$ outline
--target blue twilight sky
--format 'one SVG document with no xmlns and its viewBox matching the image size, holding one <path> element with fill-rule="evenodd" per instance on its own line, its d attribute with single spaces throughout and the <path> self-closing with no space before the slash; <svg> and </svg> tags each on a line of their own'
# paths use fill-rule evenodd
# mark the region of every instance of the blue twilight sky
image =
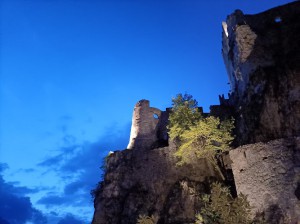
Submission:
<svg viewBox="0 0 300 224">
<path fill-rule="evenodd" d="M 93 211 L 93 205 L 89 192 L 101 178 L 100 166 L 103 157 L 110 150 L 124 149 L 127 145 L 129 137 L 131 118 L 134 105 L 140 99 L 149 99 L 152 106 L 162 109 L 171 106 L 171 98 L 181 92 L 187 92 L 193 95 L 207 112 L 210 104 L 218 104 L 218 94 L 227 94 L 229 90 L 227 77 L 221 55 L 221 22 L 238 7 L 248 14 L 257 13 L 276 6 L 291 2 L 292 0 L 103 0 L 2 0 L 0 4 L 1 9 L 0 48 L 0 223 L 20 224 L 24 223 L 75 224 L 90 223 Z"/>
</svg>

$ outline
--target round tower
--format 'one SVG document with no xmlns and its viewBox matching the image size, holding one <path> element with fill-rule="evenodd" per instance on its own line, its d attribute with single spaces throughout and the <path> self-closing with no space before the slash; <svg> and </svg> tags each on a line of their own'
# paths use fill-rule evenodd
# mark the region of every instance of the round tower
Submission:
<svg viewBox="0 0 300 224">
<path fill-rule="evenodd" d="M 158 126 L 161 114 L 161 112 L 159 109 L 150 107 L 150 104 L 148 100 L 141 100 L 135 105 L 132 119 L 132 123 L 129 143 L 127 147 L 128 149 L 139 148 L 150 148 L 158 139 L 157 134 Z"/>
</svg>

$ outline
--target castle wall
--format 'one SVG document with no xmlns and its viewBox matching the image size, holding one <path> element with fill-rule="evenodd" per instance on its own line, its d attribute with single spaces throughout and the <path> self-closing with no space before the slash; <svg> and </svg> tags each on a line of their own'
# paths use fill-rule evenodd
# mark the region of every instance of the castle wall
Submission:
<svg viewBox="0 0 300 224">
<path fill-rule="evenodd" d="M 233 162 L 232 167 L 237 192 L 245 194 L 252 207 L 253 214 L 257 213 L 264 212 L 265 217 L 268 224 L 276 223 L 277 224 L 296 223 L 300 223 L 300 137 L 296 138 L 280 139 L 265 143 L 259 143 L 242 146 L 234 150 L 230 151 L 230 157 Z"/>
<path fill-rule="evenodd" d="M 139 148 L 150 148 L 158 139 L 159 122 L 160 122 L 162 112 L 156 108 L 150 107 L 150 104 L 148 100 L 141 100 L 135 105 L 132 119 L 132 123 L 129 143 L 127 147 L 128 149 Z"/>
<path fill-rule="evenodd" d="M 244 15 L 241 11 L 237 11 L 229 16 L 223 26 L 223 56 L 231 86 L 231 94 L 227 103 L 233 107 L 233 113 L 235 120 L 235 144 L 242 146 L 229 152 L 232 163 L 232 169 L 237 192 L 247 195 L 254 212 L 263 212 L 267 223 L 275 224 L 296 223 L 300 222 L 300 98 L 300 2 L 298 1 L 254 15 Z"/>
<path fill-rule="evenodd" d="M 223 38 L 222 42 L 223 46 L 222 52 L 228 75 L 231 86 L 231 93 L 229 101 L 234 108 L 236 124 L 237 145 L 253 143 L 261 141 L 265 142 L 274 139 L 300 135 L 300 46 L 299 42 L 300 36 L 300 2 L 298 1 L 254 15 L 245 15 L 239 10 L 227 17 L 226 22 L 223 22 Z"/>
<path fill-rule="evenodd" d="M 224 158 L 222 167 L 228 183 L 232 180 L 232 170 L 237 192 L 246 194 L 252 207 L 253 215 L 260 213 L 265 217 L 268 224 L 289 224 L 300 223 L 300 43 L 300 2 L 298 1 L 255 15 L 244 15 L 241 11 L 237 11 L 228 17 L 227 21 L 223 23 L 223 55 L 232 90 L 228 100 L 220 96 L 221 106 L 211 106 L 210 114 L 203 114 L 204 117 L 210 115 L 217 116 L 223 119 L 234 116 L 236 129 L 235 134 L 236 143 L 239 147 L 229 152 Z M 176 150 L 175 144 L 170 141 L 169 147 L 161 147 L 160 141 L 168 142 L 167 126 L 170 109 L 163 111 L 150 107 L 148 100 L 141 100 L 135 106 L 132 121 L 132 125 L 128 149 L 136 149 L 119 151 L 112 154 L 107 158 L 106 171 L 104 179 L 95 192 L 95 211 L 93 224 L 112 223 L 135 223 L 139 215 L 154 215 L 160 223 L 194 223 L 195 211 L 201 210 L 201 203 L 198 199 L 202 195 L 209 192 L 209 186 L 214 181 L 222 181 L 222 177 L 207 160 L 195 160 L 191 165 L 176 166 L 176 159 L 173 155 Z M 157 119 L 153 117 L 154 113 L 158 115 Z"/>
</svg>

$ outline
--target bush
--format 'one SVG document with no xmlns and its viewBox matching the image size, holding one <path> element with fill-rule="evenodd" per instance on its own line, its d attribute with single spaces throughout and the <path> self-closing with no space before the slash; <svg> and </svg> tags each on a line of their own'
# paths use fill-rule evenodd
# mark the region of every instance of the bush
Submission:
<svg viewBox="0 0 300 224">
<path fill-rule="evenodd" d="M 201 224 L 199 223 L 208 224 L 251 224 L 252 222 L 250 214 L 250 206 L 245 195 L 241 194 L 236 198 L 233 198 L 230 193 L 229 189 L 227 187 L 223 187 L 218 183 L 213 183 L 212 186 L 211 195 L 204 195 L 202 198 L 203 208 L 196 216 L 196 224 Z"/>
<path fill-rule="evenodd" d="M 137 224 L 153 224 L 157 223 L 155 221 L 155 217 L 152 215 L 151 217 L 144 215 L 139 215 L 139 217 L 137 221 Z"/>
</svg>

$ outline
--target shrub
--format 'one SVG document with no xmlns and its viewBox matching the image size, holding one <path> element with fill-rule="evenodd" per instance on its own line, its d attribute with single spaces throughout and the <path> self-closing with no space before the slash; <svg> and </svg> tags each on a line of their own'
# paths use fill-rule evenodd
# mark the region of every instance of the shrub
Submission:
<svg viewBox="0 0 300 224">
<path fill-rule="evenodd" d="M 153 224 L 157 223 L 155 221 L 155 217 L 152 215 L 153 216 L 139 215 L 139 217 L 137 221 L 137 224 Z"/>
<path fill-rule="evenodd" d="M 212 186 L 211 195 L 205 195 L 202 197 L 203 207 L 200 212 L 196 216 L 196 224 L 201 224 L 199 223 L 208 224 L 248 224 L 252 223 L 250 212 L 250 206 L 245 195 L 241 194 L 236 198 L 232 197 L 228 188 L 227 187 L 223 187 L 218 183 L 214 183 Z"/>
</svg>

